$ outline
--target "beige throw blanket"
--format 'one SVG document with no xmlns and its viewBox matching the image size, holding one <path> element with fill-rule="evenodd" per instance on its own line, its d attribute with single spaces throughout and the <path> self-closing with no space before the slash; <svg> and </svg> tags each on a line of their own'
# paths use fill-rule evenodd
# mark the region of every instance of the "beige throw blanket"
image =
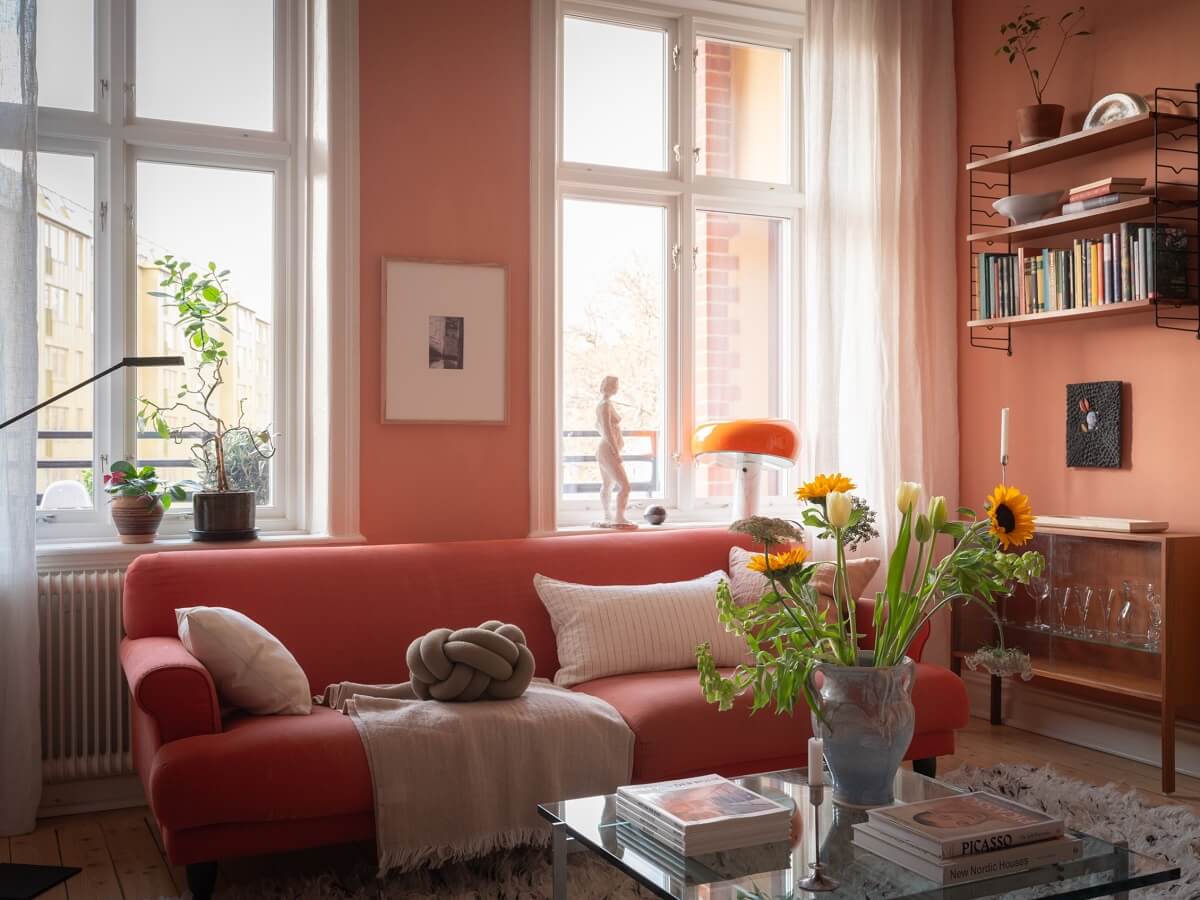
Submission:
<svg viewBox="0 0 1200 900">
<path fill-rule="evenodd" d="M 462 703 L 444 703 L 402 699 L 408 685 L 330 685 L 317 701 L 340 709 L 352 718 L 366 751 L 373 781 L 379 874 L 476 857 L 498 849 L 548 842 L 550 830 L 535 810 L 538 803 L 608 793 L 631 778 L 634 736 L 617 711 L 601 700 L 535 679 L 525 693 L 516 699 Z"/>
</svg>

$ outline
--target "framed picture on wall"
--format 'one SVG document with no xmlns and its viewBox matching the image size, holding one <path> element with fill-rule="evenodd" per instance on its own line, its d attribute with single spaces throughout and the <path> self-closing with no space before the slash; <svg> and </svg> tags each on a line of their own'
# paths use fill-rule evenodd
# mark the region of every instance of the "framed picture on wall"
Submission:
<svg viewBox="0 0 1200 900">
<path fill-rule="evenodd" d="M 385 258 L 382 265 L 382 422 L 387 423 L 449 423 L 504 424 L 507 418 L 507 268 L 496 264 Z"/>
</svg>

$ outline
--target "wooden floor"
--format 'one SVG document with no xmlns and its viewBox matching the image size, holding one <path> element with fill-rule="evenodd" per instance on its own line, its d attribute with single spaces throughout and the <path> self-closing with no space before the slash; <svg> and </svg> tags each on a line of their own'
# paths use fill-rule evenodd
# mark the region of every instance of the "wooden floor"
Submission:
<svg viewBox="0 0 1200 900">
<path fill-rule="evenodd" d="M 0 841 L 0 861 L 80 866 L 84 872 L 44 896 L 52 900 L 142 900 L 179 896 L 185 889 L 182 869 L 168 865 L 162 854 L 155 824 L 147 809 L 133 809 L 43 820 L 32 834 Z M 1060 774 L 1098 785 L 1114 782 L 1124 789 L 1134 788 L 1148 803 L 1186 803 L 1200 815 L 1200 779 L 1179 775 L 1177 793 L 1168 797 L 1159 793 L 1159 774 L 1156 768 L 1004 726 L 992 726 L 981 719 L 972 719 L 968 728 L 958 734 L 958 754 L 939 760 L 939 771 L 949 771 L 963 764 L 985 767 L 1001 762 L 1037 766 L 1051 764 Z M 222 867 L 222 880 L 242 881 L 266 875 L 294 872 L 298 866 L 310 871 L 340 864 L 356 856 L 349 848 L 333 848 L 285 857 L 261 857 Z"/>
</svg>

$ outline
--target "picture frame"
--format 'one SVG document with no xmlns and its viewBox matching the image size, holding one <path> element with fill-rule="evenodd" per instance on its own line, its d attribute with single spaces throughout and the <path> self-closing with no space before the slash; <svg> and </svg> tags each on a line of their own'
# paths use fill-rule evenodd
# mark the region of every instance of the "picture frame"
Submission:
<svg viewBox="0 0 1200 900">
<path fill-rule="evenodd" d="M 507 424 L 508 386 L 508 268 L 502 264 L 384 256 L 381 266 L 381 420 L 383 424 L 407 423 Z"/>
<path fill-rule="evenodd" d="M 1123 461 L 1122 394 L 1123 384 L 1119 380 L 1070 384 L 1066 385 L 1066 465 L 1070 468 L 1119 468 Z"/>
</svg>

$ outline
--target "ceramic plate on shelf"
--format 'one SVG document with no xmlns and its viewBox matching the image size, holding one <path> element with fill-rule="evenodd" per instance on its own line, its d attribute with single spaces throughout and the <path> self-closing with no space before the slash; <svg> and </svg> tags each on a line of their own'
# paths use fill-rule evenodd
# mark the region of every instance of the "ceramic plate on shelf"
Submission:
<svg viewBox="0 0 1200 900">
<path fill-rule="evenodd" d="M 1084 130 L 1095 128 L 1123 119 L 1146 113 L 1151 110 L 1144 96 L 1128 93 L 1114 93 L 1102 97 L 1090 110 L 1084 122 Z"/>
</svg>

